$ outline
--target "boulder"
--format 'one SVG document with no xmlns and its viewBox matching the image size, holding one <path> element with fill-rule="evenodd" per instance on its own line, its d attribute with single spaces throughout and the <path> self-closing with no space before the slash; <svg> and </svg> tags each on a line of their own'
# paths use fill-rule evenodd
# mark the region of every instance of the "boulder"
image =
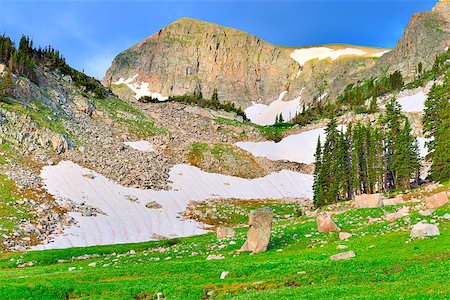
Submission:
<svg viewBox="0 0 450 300">
<path fill-rule="evenodd" d="M 90 116 L 92 115 L 94 109 L 92 104 L 91 104 L 87 98 L 80 95 L 74 97 L 73 101 L 77 110 L 86 114 Z"/>
<path fill-rule="evenodd" d="M 431 216 L 433 214 L 434 210 L 435 209 L 428 209 L 426 210 L 420 210 L 419 213 L 421 216 Z"/>
<path fill-rule="evenodd" d="M 435 194 L 426 198 L 426 208 L 429 208 L 434 209 L 442 206 L 448 203 L 448 197 L 446 193 L 447 192 L 441 192 L 436 194 Z"/>
<path fill-rule="evenodd" d="M 357 195 L 355 198 L 355 206 L 358 208 L 374 208 L 383 206 L 383 198 L 382 194 L 377 193 L 379 194 L 365 194 Z"/>
<path fill-rule="evenodd" d="M 340 228 L 335 224 L 331 218 L 331 216 L 327 214 L 323 214 L 318 216 L 316 222 L 317 220 L 318 230 L 320 232 L 339 232 L 340 230 Z"/>
<path fill-rule="evenodd" d="M 258 253 L 263 252 L 267 250 L 270 239 L 271 229 L 272 229 L 273 213 L 272 209 L 268 208 L 262 208 L 251 211 L 249 215 L 249 229 L 247 239 L 246 241 L 239 251 L 250 251 L 253 253 Z"/>
<path fill-rule="evenodd" d="M 339 260 L 348 259 L 352 258 L 356 256 L 354 251 L 348 251 L 344 252 L 331 256 L 330 259 L 335 260 Z"/>
<path fill-rule="evenodd" d="M 235 237 L 236 235 L 236 233 L 234 229 L 226 227 L 218 227 L 216 231 L 217 235 L 217 239 L 222 239 L 230 237 Z"/>
<path fill-rule="evenodd" d="M 429 237 L 436 236 L 440 235 L 439 229 L 436 225 L 423 223 L 419 222 L 412 227 L 410 236 L 413 238 L 424 237 Z"/>
<path fill-rule="evenodd" d="M 69 144 L 65 137 L 63 135 L 59 134 L 54 134 L 56 135 L 53 135 L 51 142 L 53 149 L 57 152 L 55 153 L 59 154 L 63 153 L 69 149 Z"/>
</svg>

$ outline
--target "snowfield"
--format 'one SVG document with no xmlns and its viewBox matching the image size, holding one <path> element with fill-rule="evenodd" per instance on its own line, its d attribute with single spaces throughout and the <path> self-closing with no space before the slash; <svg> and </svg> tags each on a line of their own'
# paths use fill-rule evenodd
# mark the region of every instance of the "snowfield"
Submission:
<svg viewBox="0 0 450 300">
<path fill-rule="evenodd" d="M 403 111 L 406 112 L 423 112 L 424 110 L 424 105 L 426 98 L 427 100 L 427 95 L 422 91 L 421 91 L 413 95 L 402 97 L 398 99 L 397 100 L 401 106 Z"/>
<path fill-rule="evenodd" d="M 151 97 L 159 100 L 160 101 L 167 100 L 168 98 L 159 93 L 154 92 L 150 92 L 149 84 L 150 83 L 137 81 L 137 80 L 139 76 L 140 75 L 136 74 L 128 79 L 122 78 L 121 77 L 118 81 L 111 83 L 115 85 L 124 84 L 126 85 L 137 95 L 133 96 L 137 99 L 139 99 L 143 96 L 151 96 Z"/>
<path fill-rule="evenodd" d="M 136 141 L 134 142 L 126 142 L 122 143 L 136 150 L 143 152 L 150 152 L 154 151 L 153 145 L 150 142 L 146 141 Z"/>
<path fill-rule="evenodd" d="M 274 125 L 276 116 L 282 113 L 284 120 L 288 120 L 292 119 L 300 108 L 300 97 L 290 101 L 283 101 L 284 96 L 288 93 L 285 91 L 280 94 L 278 99 L 267 105 L 257 103 L 253 103 L 253 105 L 245 109 L 245 113 L 248 118 L 254 123 L 260 125 Z"/>
<path fill-rule="evenodd" d="M 290 57 L 296 61 L 302 66 L 308 61 L 315 59 L 324 60 L 322 59 L 330 58 L 333 60 L 335 60 L 341 56 L 348 55 L 360 56 L 368 54 L 367 52 L 360 49 L 350 48 L 340 49 L 336 50 L 326 47 L 313 47 L 307 48 L 297 49 L 290 53 Z"/>
<path fill-rule="evenodd" d="M 252 155 L 265 157 L 271 160 L 284 160 L 301 163 L 309 164 L 315 162 L 314 155 L 318 139 L 320 135 L 322 143 L 326 137 L 324 128 L 320 128 L 296 134 L 294 134 L 286 137 L 277 143 L 272 141 L 260 142 L 239 142 L 235 145 L 251 153 Z"/>
<path fill-rule="evenodd" d="M 168 191 L 144 190 L 122 186 L 92 171 L 69 161 L 62 161 L 57 166 L 45 166 L 41 173 L 47 191 L 57 199 L 59 203 L 64 203 L 65 199 L 69 199 L 78 204 L 84 203 L 101 211 L 95 216 L 83 216 L 77 212 L 68 213 L 76 220 L 77 225 L 65 228 L 62 234 L 54 237 L 53 241 L 47 244 L 34 246 L 35 250 L 123 243 L 128 243 L 148 241 L 154 239 L 154 234 L 170 237 L 195 235 L 202 234 L 206 232 L 198 222 L 180 219 L 178 213 L 185 210 L 190 200 L 202 200 L 214 198 L 259 199 L 278 199 L 286 197 L 312 197 L 312 176 L 286 170 L 270 174 L 265 177 L 250 180 L 218 174 L 207 173 L 195 167 L 183 164 L 174 166 L 169 174 L 172 190 Z M 154 201 L 161 205 L 161 209 L 147 208 L 146 204 Z"/>
</svg>

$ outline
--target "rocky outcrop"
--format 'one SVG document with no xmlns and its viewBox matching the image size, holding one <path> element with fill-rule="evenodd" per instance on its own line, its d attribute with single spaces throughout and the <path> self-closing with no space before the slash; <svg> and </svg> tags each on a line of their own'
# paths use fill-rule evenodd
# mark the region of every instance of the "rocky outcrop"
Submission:
<svg viewBox="0 0 450 300">
<path fill-rule="evenodd" d="M 264 252 L 267 250 L 270 239 L 271 229 L 272 229 L 273 213 L 272 209 L 268 208 L 262 208 L 251 211 L 249 215 L 249 228 L 247 240 L 241 248 L 240 251 L 250 251 L 253 253 L 257 253 Z"/>
<path fill-rule="evenodd" d="M 381 57 L 373 69 L 369 70 L 369 75 L 377 75 L 384 71 L 391 73 L 397 70 L 401 71 L 403 75 L 409 78 L 413 78 L 417 73 L 419 63 L 422 63 L 424 69 L 428 69 L 433 65 L 436 55 L 444 52 L 450 45 L 450 2 L 447 0 L 440 0 L 431 11 L 416 13 L 411 19 L 403 35 L 393 50 Z"/>
</svg>

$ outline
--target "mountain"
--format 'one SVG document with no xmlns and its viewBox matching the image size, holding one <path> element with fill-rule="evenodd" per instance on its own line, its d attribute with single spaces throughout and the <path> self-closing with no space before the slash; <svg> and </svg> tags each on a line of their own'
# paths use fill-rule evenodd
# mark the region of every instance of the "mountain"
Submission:
<svg viewBox="0 0 450 300">
<path fill-rule="evenodd" d="M 418 64 L 422 62 L 423 68 L 427 69 L 431 67 L 437 55 L 447 50 L 450 45 L 450 0 L 440 0 L 431 11 L 416 13 L 411 19 L 401 38 L 394 49 L 385 55 L 381 57 L 373 69 L 368 72 L 371 75 L 376 75 L 385 72 L 391 73 L 398 70 L 407 78 L 411 78 L 417 75 Z"/>
<path fill-rule="evenodd" d="M 303 101 L 307 103 L 320 96 L 317 91 L 324 85 L 328 85 L 331 93 L 339 91 L 351 78 L 372 66 L 385 49 L 381 49 L 346 45 L 329 45 L 299 49 L 274 45 L 246 32 L 190 18 L 182 18 L 121 53 L 114 60 L 102 81 L 107 86 L 124 83 L 134 90 L 136 97 L 146 94 L 150 94 L 161 99 L 168 96 L 200 92 L 206 97 L 210 97 L 217 88 L 220 100 L 233 102 L 245 108 L 251 105 L 254 100 L 264 104 L 268 104 L 279 98 L 280 94 L 286 91 L 285 98 L 291 100 L 301 96 Z M 329 58 L 319 61 L 315 58 Z"/>
</svg>

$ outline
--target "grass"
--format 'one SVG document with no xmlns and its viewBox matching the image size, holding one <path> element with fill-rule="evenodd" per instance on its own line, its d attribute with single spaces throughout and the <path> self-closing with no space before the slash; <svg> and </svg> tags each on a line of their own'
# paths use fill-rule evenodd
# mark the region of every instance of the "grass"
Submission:
<svg viewBox="0 0 450 300">
<path fill-rule="evenodd" d="M 124 125 L 130 133 L 138 136 L 143 137 L 153 136 L 166 133 L 166 131 L 162 129 L 155 126 L 150 117 L 139 110 L 135 108 L 131 105 L 117 98 L 111 98 L 101 99 L 92 99 L 97 109 L 99 109 L 106 112 L 113 121 Z"/>
<path fill-rule="evenodd" d="M 385 211 L 395 211 L 399 207 L 351 210 L 333 217 L 342 230 L 352 233 L 353 237 L 346 241 L 340 241 L 336 233 L 319 233 L 316 229 L 315 218 L 293 215 L 288 218 L 275 218 L 269 250 L 263 254 L 251 255 L 236 252 L 245 240 L 246 228 L 237 228 L 237 237 L 218 241 L 213 233 L 200 236 L 165 241 L 34 252 L 4 257 L 0 261 L 0 299 L 32 299 L 156 299 L 158 291 L 168 299 L 325 299 L 333 298 L 346 299 L 364 298 L 369 299 L 447 299 L 450 294 L 449 280 L 450 254 L 450 221 L 440 218 L 450 210 L 448 205 L 436 210 L 433 216 L 423 217 L 413 210 L 410 215 L 413 225 L 420 219 L 430 222 L 437 219 L 441 235 L 434 238 L 411 240 L 404 219 L 391 223 L 383 221 L 369 225 L 365 217 L 381 217 Z M 336 245 L 345 245 L 356 253 L 356 257 L 350 260 L 332 261 L 329 256 L 347 250 L 337 250 Z M 232 207 L 219 205 L 220 216 L 226 217 L 246 208 L 236 203 Z M 211 253 L 224 255 L 226 259 L 206 261 L 206 257 Z M 15 266 L 32 261 L 33 267 L 19 268 Z M 223 270 L 230 274 L 224 280 L 218 279 Z M 96 262 L 95 268 L 88 265 Z"/>
<path fill-rule="evenodd" d="M 71 137 L 71 136 L 66 129 L 63 122 L 64 116 L 60 115 L 58 116 L 53 113 L 47 106 L 38 101 L 32 101 L 29 105 L 25 106 L 17 102 L 4 103 L 1 107 L 6 110 L 15 112 L 29 117 L 35 122 L 42 127 L 50 130 L 55 133 L 59 133 L 67 137 Z"/>
<path fill-rule="evenodd" d="M 249 121 L 245 122 L 240 122 L 232 120 L 221 118 L 217 118 L 213 120 L 218 124 L 221 124 L 235 126 L 251 126 L 259 130 L 267 139 L 272 140 L 276 142 L 280 141 L 284 136 L 284 133 L 295 125 L 291 123 L 281 123 L 272 125 L 268 125 L 264 126 L 255 124 Z"/>
</svg>

